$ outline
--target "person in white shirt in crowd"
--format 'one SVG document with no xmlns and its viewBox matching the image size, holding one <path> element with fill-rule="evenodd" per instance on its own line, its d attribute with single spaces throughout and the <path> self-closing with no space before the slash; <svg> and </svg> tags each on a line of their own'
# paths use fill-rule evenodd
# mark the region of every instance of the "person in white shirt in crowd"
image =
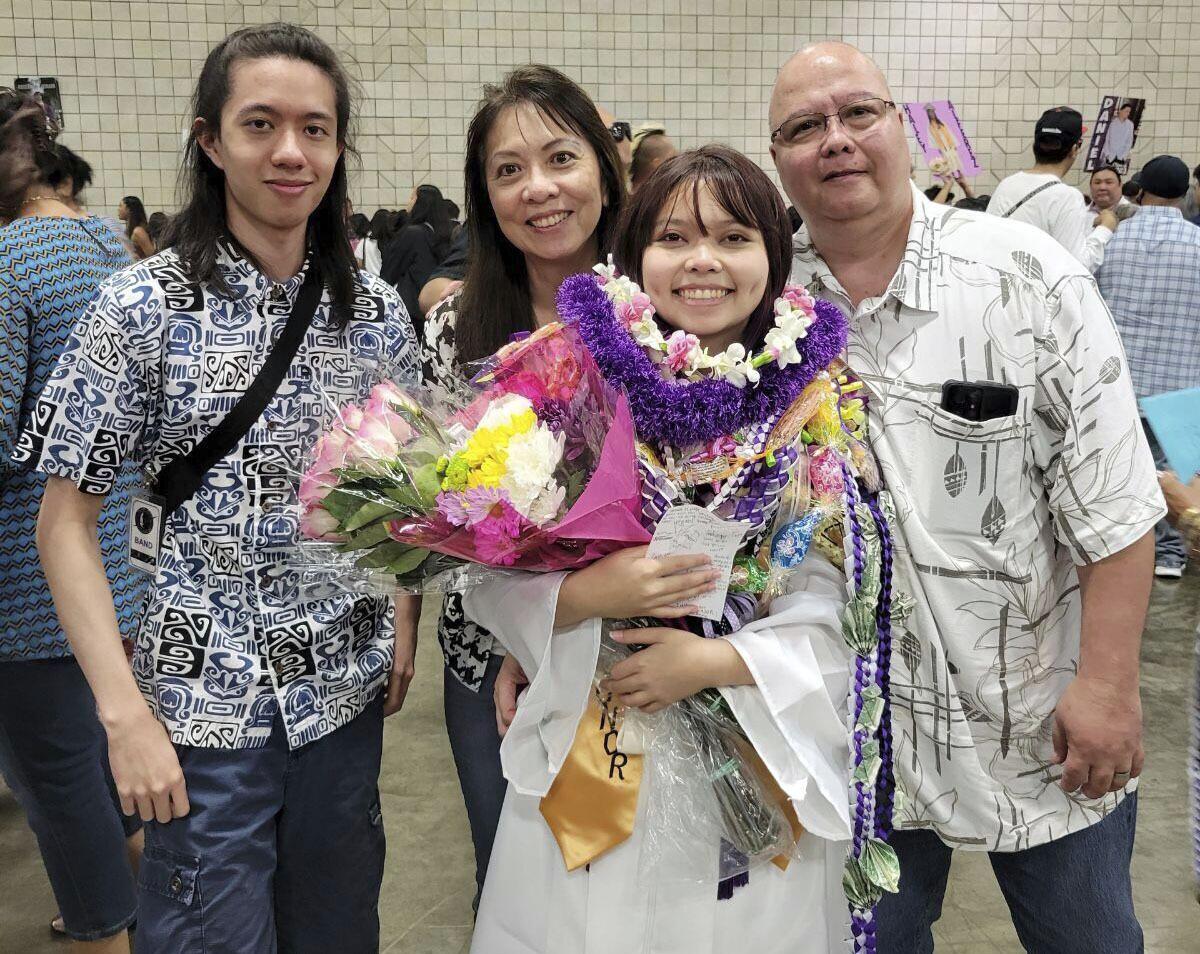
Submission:
<svg viewBox="0 0 1200 954">
<path fill-rule="evenodd" d="M 1081 192 L 1063 182 L 1063 178 L 1073 166 L 1080 151 L 1084 129 L 1081 113 L 1066 106 L 1045 111 L 1036 123 L 1033 147 L 1035 162 L 1030 169 L 1012 174 L 999 183 L 988 206 L 988 213 L 1033 225 L 1052 236 L 1092 273 L 1103 261 L 1104 248 L 1116 229 L 1117 219 L 1113 211 L 1103 211 L 1093 218 L 1085 215 L 1085 205 Z"/>
<path fill-rule="evenodd" d="M 1129 869 L 1136 821 L 1135 781 L 1144 762 L 1137 659 L 1152 579 L 1153 527 L 1165 510 L 1115 326 L 1090 274 L 1057 243 L 1027 224 L 931 203 L 909 182 L 910 156 L 903 122 L 885 78 L 872 60 L 845 43 L 820 43 L 797 52 L 778 75 L 770 106 L 771 150 L 783 188 L 804 220 L 796 236 L 792 278 L 851 315 L 846 361 L 866 387 L 870 446 L 897 507 L 894 592 L 911 594 L 911 614 L 892 623 L 890 754 L 898 791 L 890 840 L 900 860 L 900 893 L 883 895 L 875 924 L 880 954 L 930 954 L 954 850 L 988 851 L 1025 951 L 1059 954 L 1141 951 L 1144 939 L 1134 911 Z"/>
<path fill-rule="evenodd" d="M 1120 174 L 1113 166 L 1102 166 L 1092 173 L 1089 183 L 1089 193 L 1090 201 L 1085 212 L 1090 219 L 1102 211 L 1112 211 L 1120 223 L 1137 212 L 1137 206 L 1124 196 L 1122 189 L 1122 179 Z"/>
<path fill-rule="evenodd" d="M 1102 150 L 1102 161 L 1104 165 L 1126 162 L 1133 146 L 1136 133 L 1136 126 L 1132 119 L 1133 104 L 1127 102 L 1119 108 L 1117 114 L 1110 122 Z"/>
</svg>

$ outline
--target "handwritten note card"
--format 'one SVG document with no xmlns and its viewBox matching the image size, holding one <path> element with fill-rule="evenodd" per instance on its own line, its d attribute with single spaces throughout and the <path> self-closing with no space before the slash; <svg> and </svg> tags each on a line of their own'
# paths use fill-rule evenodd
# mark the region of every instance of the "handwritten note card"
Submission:
<svg viewBox="0 0 1200 954">
<path fill-rule="evenodd" d="M 741 523 L 723 520 L 701 507 L 693 505 L 681 505 L 669 509 L 660 521 L 648 547 L 647 555 L 652 558 L 677 555 L 708 554 L 712 559 L 714 569 L 721 573 L 714 590 L 693 601 L 699 608 L 698 617 L 714 621 L 721 620 L 735 556 L 743 541 L 746 527 Z"/>
<path fill-rule="evenodd" d="M 1185 484 L 1200 470 L 1200 388 L 1193 388 L 1151 396 L 1140 400 L 1141 407 L 1168 459 L 1169 466 Z"/>
</svg>

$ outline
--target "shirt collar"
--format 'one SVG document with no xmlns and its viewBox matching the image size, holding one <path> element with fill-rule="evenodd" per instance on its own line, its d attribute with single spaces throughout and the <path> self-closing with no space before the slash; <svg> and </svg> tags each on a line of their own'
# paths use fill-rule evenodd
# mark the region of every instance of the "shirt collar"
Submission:
<svg viewBox="0 0 1200 954">
<path fill-rule="evenodd" d="M 913 213 L 903 257 L 885 292 L 875 303 L 879 307 L 891 297 L 914 311 L 936 313 L 939 305 L 938 278 L 940 271 L 938 239 L 946 211 L 929 200 L 910 182 L 913 199 Z M 809 267 L 820 283 L 847 298 L 844 290 L 813 245 L 806 225 L 802 225 L 794 237 L 794 258 Z"/>
<path fill-rule="evenodd" d="M 1146 206 L 1144 205 L 1139 207 L 1138 211 L 1134 218 L 1137 219 L 1143 216 L 1170 218 L 1182 218 L 1182 212 L 1180 208 L 1173 206 Z"/>
<path fill-rule="evenodd" d="M 277 300 L 283 298 L 292 299 L 304 281 L 312 261 L 312 251 L 310 247 L 299 272 L 282 282 L 275 282 L 260 271 L 253 263 L 244 247 L 229 234 L 218 240 L 217 266 L 231 287 L 238 286 L 253 290 L 254 298 L 268 298 Z"/>
</svg>

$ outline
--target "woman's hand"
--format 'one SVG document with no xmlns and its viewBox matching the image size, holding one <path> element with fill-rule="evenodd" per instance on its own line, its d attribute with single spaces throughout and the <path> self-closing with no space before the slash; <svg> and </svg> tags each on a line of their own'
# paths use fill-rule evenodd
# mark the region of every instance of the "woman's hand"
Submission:
<svg viewBox="0 0 1200 954">
<path fill-rule="evenodd" d="M 617 704 L 653 713 L 700 691 L 714 686 L 751 684 L 753 680 L 740 655 L 727 640 L 718 638 L 707 639 L 681 629 L 657 627 L 612 632 L 613 639 L 623 644 L 643 644 L 647 646 L 613 667 L 610 677 L 601 683 L 601 690 L 612 693 Z"/>
<path fill-rule="evenodd" d="M 1184 485 L 1172 471 L 1163 471 L 1158 474 L 1159 481 L 1168 509 L 1167 519 L 1174 525 L 1185 511 L 1193 507 L 1200 508 L 1200 475 L 1195 475 L 1189 485 Z"/>
<path fill-rule="evenodd" d="M 516 715 L 517 708 L 517 698 L 520 692 L 529 682 L 528 678 L 514 656 L 509 654 L 504 659 L 496 679 L 493 694 L 498 734 L 503 738 Z"/>
<path fill-rule="evenodd" d="M 697 607 L 689 602 L 714 589 L 721 574 L 712 568 L 711 558 L 705 555 L 688 555 L 653 558 L 646 557 L 647 546 L 638 546 L 619 550 L 568 576 L 560 589 L 555 621 L 555 627 L 569 626 L 593 617 L 620 619 L 647 616 L 666 619 L 682 618 L 697 612 Z"/>
</svg>

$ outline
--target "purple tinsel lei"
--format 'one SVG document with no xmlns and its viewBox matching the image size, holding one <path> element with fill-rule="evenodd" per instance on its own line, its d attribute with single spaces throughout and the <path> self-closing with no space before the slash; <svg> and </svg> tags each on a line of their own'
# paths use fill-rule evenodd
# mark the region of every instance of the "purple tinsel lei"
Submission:
<svg viewBox="0 0 1200 954">
<path fill-rule="evenodd" d="M 557 297 L 558 314 L 564 321 L 575 324 L 605 378 L 623 388 L 627 394 L 639 439 L 683 448 L 729 435 L 781 412 L 794 402 L 806 386 L 844 351 L 847 334 L 847 320 L 836 304 L 823 300 L 815 301 L 816 318 L 796 346 L 804 360 L 781 369 L 774 363 L 762 367 L 758 384 L 740 388 L 726 380 L 715 378 L 689 382 L 665 380 L 647 354 L 622 325 L 606 292 L 591 273 L 572 276 L 561 284 Z"/>
</svg>

